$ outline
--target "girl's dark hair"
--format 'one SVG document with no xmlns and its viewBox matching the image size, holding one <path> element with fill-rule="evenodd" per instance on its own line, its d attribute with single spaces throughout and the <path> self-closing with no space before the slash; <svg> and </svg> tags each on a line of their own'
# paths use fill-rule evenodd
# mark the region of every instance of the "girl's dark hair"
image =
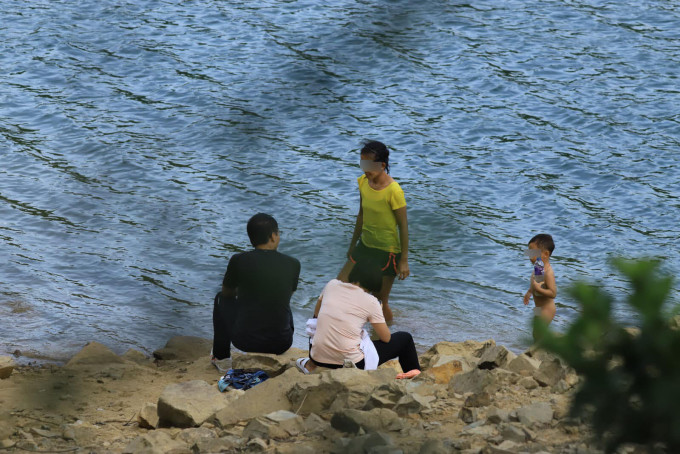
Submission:
<svg viewBox="0 0 680 454">
<path fill-rule="evenodd" d="M 351 283 L 357 283 L 362 287 L 372 293 L 378 293 L 382 288 L 382 272 L 380 264 L 371 260 L 363 260 L 356 263 L 349 274 L 348 281 Z"/>
<path fill-rule="evenodd" d="M 374 154 L 374 162 L 385 162 L 385 171 L 389 174 L 389 151 L 385 144 L 381 142 L 377 141 L 367 141 L 361 150 L 361 154 Z"/>
<path fill-rule="evenodd" d="M 258 213 L 251 217 L 247 225 L 247 232 L 252 245 L 255 247 L 262 244 L 267 244 L 273 233 L 277 233 L 279 231 L 277 221 L 270 215 L 263 213 Z"/>
</svg>

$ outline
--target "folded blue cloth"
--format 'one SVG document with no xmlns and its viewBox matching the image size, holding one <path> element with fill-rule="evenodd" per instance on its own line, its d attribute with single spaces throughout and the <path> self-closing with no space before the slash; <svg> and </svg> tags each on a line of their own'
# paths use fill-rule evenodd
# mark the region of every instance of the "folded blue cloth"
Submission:
<svg viewBox="0 0 680 454">
<path fill-rule="evenodd" d="M 221 392 L 225 392 L 230 388 L 246 390 L 268 379 L 269 377 L 265 371 L 253 369 L 229 369 L 225 375 L 218 381 L 218 388 Z"/>
</svg>

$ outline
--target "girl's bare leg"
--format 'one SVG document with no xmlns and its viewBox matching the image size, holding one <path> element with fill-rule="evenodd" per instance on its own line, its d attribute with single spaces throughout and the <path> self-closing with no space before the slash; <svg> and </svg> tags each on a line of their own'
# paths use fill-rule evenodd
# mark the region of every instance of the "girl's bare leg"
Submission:
<svg viewBox="0 0 680 454">
<path fill-rule="evenodd" d="M 395 276 L 383 276 L 383 283 L 381 291 L 375 295 L 382 303 L 383 314 L 386 322 L 391 322 L 393 319 L 393 314 L 391 309 L 389 306 L 389 297 L 393 283 L 395 279 Z"/>
</svg>

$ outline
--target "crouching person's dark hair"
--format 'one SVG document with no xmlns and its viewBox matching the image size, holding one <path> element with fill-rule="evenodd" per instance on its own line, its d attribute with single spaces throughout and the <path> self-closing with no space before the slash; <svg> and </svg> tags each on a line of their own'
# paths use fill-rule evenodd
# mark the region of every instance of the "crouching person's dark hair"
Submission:
<svg viewBox="0 0 680 454">
<path fill-rule="evenodd" d="M 263 213 L 258 213 L 250 218 L 247 225 L 247 231 L 251 244 L 255 247 L 262 244 L 266 244 L 274 233 L 279 232 L 277 221 L 270 215 Z"/>
<path fill-rule="evenodd" d="M 349 274 L 348 281 L 351 283 L 357 283 L 362 287 L 372 293 L 379 293 L 382 287 L 382 271 L 379 264 L 370 260 L 363 260 L 356 263 Z"/>
</svg>

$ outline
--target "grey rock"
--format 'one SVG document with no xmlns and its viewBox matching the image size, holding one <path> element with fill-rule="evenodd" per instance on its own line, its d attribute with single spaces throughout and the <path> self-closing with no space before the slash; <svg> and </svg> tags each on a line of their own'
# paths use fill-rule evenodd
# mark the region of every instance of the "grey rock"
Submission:
<svg viewBox="0 0 680 454">
<path fill-rule="evenodd" d="M 260 353 L 234 354 L 232 361 L 232 367 L 236 369 L 257 369 L 264 370 L 270 377 L 274 377 L 280 375 L 288 369 L 295 368 L 295 359 L 302 357 L 307 356 L 307 351 L 296 348 L 292 348 L 280 355 Z"/>
<path fill-rule="evenodd" d="M 200 425 L 226 406 L 229 401 L 215 386 L 201 380 L 192 381 L 169 385 L 163 391 L 157 405 L 159 420 L 158 427 L 175 427 L 186 428 Z"/>
<path fill-rule="evenodd" d="M 210 439 L 206 438 L 202 438 L 196 441 L 191 447 L 192 451 L 195 453 L 202 454 L 228 452 L 233 452 L 238 450 L 244 443 L 243 439 L 231 435 L 225 437 Z"/>
<path fill-rule="evenodd" d="M 337 430 L 347 433 L 357 434 L 362 430 L 366 432 L 381 431 L 396 431 L 401 430 L 404 426 L 403 421 L 396 412 L 388 409 L 375 409 L 368 411 L 364 411 L 352 409 L 347 409 L 334 414 L 331 419 L 331 426 Z"/>
<path fill-rule="evenodd" d="M 249 421 L 243 431 L 243 437 L 249 439 L 259 439 L 268 440 L 272 438 L 279 439 L 283 439 L 289 437 L 289 434 L 283 429 L 273 422 L 262 417 L 258 417 Z"/>
<path fill-rule="evenodd" d="M 533 378 L 542 386 L 553 386 L 566 376 L 566 369 L 558 358 L 554 358 L 549 360 L 544 360 L 537 371 L 533 374 Z"/>
<path fill-rule="evenodd" d="M 133 440 L 127 445 L 123 451 L 124 454 L 184 454 L 188 452 L 187 447 L 184 443 L 175 440 L 165 431 L 158 430 L 152 431 Z"/>
<path fill-rule="evenodd" d="M 265 440 L 259 438 L 256 438 L 249 440 L 247 444 L 247 451 L 250 452 L 262 452 L 267 450 L 269 446 Z"/>
<path fill-rule="evenodd" d="M 14 369 L 15 365 L 12 357 L 8 356 L 0 356 L 0 379 L 6 379 L 10 377 Z"/>
<path fill-rule="evenodd" d="M 449 395 L 455 394 L 478 393 L 483 391 L 492 392 L 496 390 L 498 386 L 495 375 L 493 375 L 489 370 L 474 369 L 473 371 L 458 374 L 454 376 L 448 386 Z"/>
<path fill-rule="evenodd" d="M 157 408 L 157 405 L 152 403 L 146 403 L 142 408 L 139 413 L 137 417 L 138 424 L 140 428 L 149 429 L 156 429 L 158 426 L 159 420 Z"/>
<path fill-rule="evenodd" d="M 243 432 L 243 436 L 247 438 L 278 439 L 284 439 L 304 432 L 304 422 L 303 418 L 289 411 L 283 410 L 279 410 L 261 417 L 255 418 L 248 423 Z"/>
<path fill-rule="evenodd" d="M 480 369 L 488 369 L 486 370 L 501 368 L 507 365 L 511 361 L 516 358 L 516 355 L 503 346 L 494 345 L 484 348 L 480 357 L 477 367 Z"/>
<path fill-rule="evenodd" d="M 461 432 L 466 435 L 475 435 L 479 436 L 483 438 L 488 438 L 497 435 L 497 431 L 495 426 L 489 425 L 475 425 L 478 423 L 482 424 L 484 421 L 477 421 L 477 422 L 463 428 Z"/>
<path fill-rule="evenodd" d="M 153 356 L 157 359 L 164 360 L 174 360 L 193 361 L 202 357 L 208 359 L 212 346 L 212 340 L 190 336 L 175 336 L 168 340 L 164 347 L 153 352 Z"/>
<path fill-rule="evenodd" d="M 518 385 L 519 385 L 528 390 L 534 389 L 538 387 L 539 385 L 537 381 L 534 378 L 530 377 L 524 377 L 519 380 Z"/>
<path fill-rule="evenodd" d="M 447 360 L 442 360 L 443 357 L 448 356 L 462 357 L 471 362 L 475 362 L 479 352 L 489 345 L 495 345 L 495 341 L 488 340 L 484 342 L 468 341 L 456 343 L 452 342 L 440 342 L 434 345 L 420 357 L 420 363 L 424 370 L 435 366 L 435 364 L 442 365 Z"/>
<path fill-rule="evenodd" d="M 394 407 L 394 409 L 398 414 L 402 416 L 410 414 L 417 414 L 426 409 L 429 409 L 431 402 L 436 399 L 432 396 L 423 396 L 416 394 L 408 394 L 401 398 Z"/>
<path fill-rule="evenodd" d="M 385 384 L 394 381 L 394 369 L 381 369 L 369 371 L 365 371 L 358 369 L 342 368 L 338 369 L 325 371 L 319 374 L 307 375 L 298 374 L 299 377 L 316 377 L 318 381 L 305 381 L 299 378 L 287 394 L 291 405 L 298 414 L 320 413 L 329 410 L 334 412 L 347 408 L 361 409 L 369 406 L 369 400 L 374 391 Z M 371 405 L 375 405 L 379 401 L 375 399 Z"/>
<path fill-rule="evenodd" d="M 498 424 L 500 423 L 509 421 L 509 412 L 495 407 L 490 407 L 487 411 L 486 416 L 487 422 L 494 424 Z"/>
<path fill-rule="evenodd" d="M 520 374 L 528 373 L 530 375 L 534 373 L 539 368 L 541 363 L 540 361 L 525 354 L 521 354 L 509 362 L 505 367 L 508 370 Z"/>
<path fill-rule="evenodd" d="M 499 432 L 503 439 L 512 441 L 520 443 L 524 443 L 528 439 L 527 435 L 524 430 L 520 427 L 516 426 L 512 424 L 502 424 L 499 428 Z"/>
<path fill-rule="evenodd" d="M 152 363 L 151 359 L 141 352 L 133 349 L 129 349 L 126 353 L 122 355 L 122 359 L 129 361 L 142 365 L 149 365 Z"/>
<path fill-rule="evenodd" d="M 498 389 L 504 386 L 508 386 L 516 384 L 522 377 L 522 376 L 513 372 L 501 368 L 497 368 L 490 371 L 493 377 Z"/>
<path fill-rule="evenodd" d="M 219 426 L 228 427 L 238 422 L 247 420 L 279 410 L 297 411 L 300 415 L 301 404 L 309 400 L 309 396 L 305 398 L 305 393 L 319 385 L 321 378 L 321 374 L 303 375 L 296 368 L 286 370 L 282 375 L 267 380 L 248 390 L 240 397 L 230 402 L 228 406 L 217 412 L 212 420 Z M 300 389 L 299 401 L 292 403 L 287 396 L 295 388 Z M 231 391 L 225 394 L 231 394 Z"/>
<path fill-rule="evenodd" d="M 63 426 L 62 437 L 66 440 L 74 440 L 79 446 L 88 446 L 96 443 L 100 435 L 99 427 L 79 420 L 74 423 Z"/>
<path fill-rule="evenodd" d="M 333 452 L 340 454 L 396 454 L 398 448 L 394 447 L 390 438 L 385 434 L 377 432 L 371 434 L 361 435 L 348 440 L 343 440 L 337 443 Z"/>
<path fill-rule="evenodd" d="M 214 431 L 208 428 L 204 427 L 197 428 L 190 428 L 182 430 L 175 438 L 175 440 L 180 441 L 184 443 L 189 446 L 192 446 L 204 440 L 209 439 L 216 439 L 217 435 Z"/>
<path fill-rule="evenodd" d="M 438 354 L 433 356 L 430 363 L 431 364 L 429 368 L 434 368 L 441 367 L 449 363 L 456 362 L 460 363 L 461 368 L 463 372 L 466 372 L 473 369 L 477 364 L 477 359 L 469 356 L 455 355 L 450 354 L 446 355 L 442 354 Z"/>
<path fill-rule="evenodd" d="M 466 423 L 469 424 L 479 420 L 479 412 L 477 408 L 462 407 L 459 413 L 459 418 Z"/>
<path fill-rule="evenodd" d="M 542 425 L 550 423 L 553 417 L 553 411 L 551 405 L 547 402 L 538 402 L 527 406 L 525 406 L 517 410 L 517 415 L 520 422 L 529 427 L 536 425 Z"/>
<path fill-rule="evenodd" d="M 321 433 L 331 428 L 330 423 L 317 415 L 313 413 L 308 415 L 303 424 L 304 432 L 310 434 L 316 434 Z"/>
<path fill-rule="evenodd" d="M 366 403 L 363 408 L 365 410 L 369 410 L 373 408 L 393 408 L 407 393 L 406 386 L 403 381 L 393 381 L 380 385 L 372 391 Z"/>
<path fill-rule="evenodd" d="M 466 407 L 483 407 L 491 405 L 491 397 L 488 392 L 482 391 L 472 394 L 466 398 L 464 405 Z"/>
<path fill-rule="evenodd" d="M 89 342 L 70 360 L 66 363 L 65 368 L 71 368 L 81 366 L 87 366 L 107 364 L 123 364 L 126 362 L 121 357 L 117 355 L 107 347 L 97 342 Z"/>
<path fill-rule="evenodd" d="M 432 439 L 424 442 L 419 449 L 418 454 L 448 454 L 450 451 L 444 444 L 441 440 Z"/>
<path fill-rule="evenodd" d="M 515 442 L 510 440 L 506 440 L 497 446 L 489 445 L 488 449 L 486 452 L 490 454 L 513 454 L 517 453 L 522 446 Z"/>
</svg>

